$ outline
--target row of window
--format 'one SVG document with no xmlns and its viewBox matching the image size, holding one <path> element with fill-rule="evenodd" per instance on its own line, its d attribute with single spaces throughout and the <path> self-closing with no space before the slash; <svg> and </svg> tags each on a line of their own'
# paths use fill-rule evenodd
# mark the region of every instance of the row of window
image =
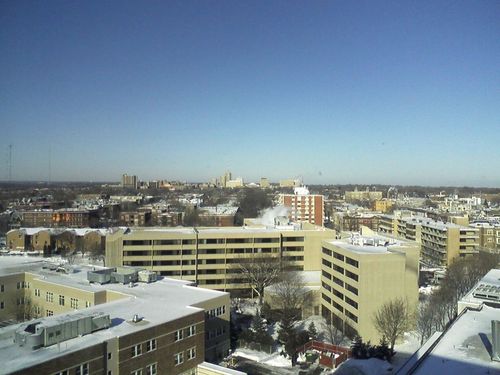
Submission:
<svg viewBox="0 0 500 375">
<path fill-rule="evenodd" d="M 174 336 L 174 341 L 178 341 L 194 336 L 196 333 L 196 326 L 194 325 L 192 325 L 185 329 L 182 329 L 175 331 Z"/>
<path fill-rule="evenodd" d="M 345 261 L 347 263 L 354 267 L 358 268 L 359 266 L 359 262 L 347 256 L 345 256 L 329 249 L 323 247 L 322 250 L 323 254 L 325 254 L 329 256 L 333 256 L 334 258 L 343 262 Z"/>
<path fill-rule="evenodd" d="M 132 358 L 139 356 L 144 353 L 143 352 L 143 344 L 145 345 L 145 348 L 146 352 L 150 352 L 156 350 L 157 346 L 157 341 L 156 339 L 152 339 L 140 344 L 134 345 L 136 346 L 131 347 L 131 354 Z"/>
<path fill-rule="evenodd" d="M 72 369 L 66 369 L 62 371 L 56 373 L 53 375 L 67 375 L 71 374 L 82 375 L 89 375 L 90 371 L 90 368 L 88 363 L 84 363 L 75 367 Z"/>
<path fill-rule="evenodd" d="M 131 371 L 131 375 L 157 375 L 158 373 L 158 367 L 157 363 L 153 363 L 148 365 L 147 365 L 145 369 L 145 372 L 143 372 L 143 369 L 138 369 Z"/>
<path fill-rule="evenodd" d="M 218 329 L 212 330 L 210 330 L 206 332 L 206 338 L 207 340 L 211 340 L 215 338 L 219 337 L 225 334 L 226 333 L 226 329 L 225 326 L 220 326 L 216 328 Z"/>
<path fill-rule="evenodd" d="M 184 363 L 184 357 L 185 359 L 184 352 L 179 352 L 174 355 L 174 362 L 175 366 L 177 366 L 183 363 Z M 188 361 L 193 359 L 196 358 L 196 347 L 193 347 L 187 350 L 186 351 L 186 357 Z"/>
<path fill-rule="evenodd" d="M 226 310 L 226 306 L 224 305 L 218 307 L 205 312 L 205 313 L 207 319 L 211 319 L 219 316 L 225 314 Z"/>
<path fill-rule="evenodd" d="M 79 300 L 76 298 L 71 297 L 70 300 L 70 307 L 74 309 L 78 309 L 79 307 Z M 54 301 L 54 293 L 52 292 L 46 292 L 45 300 L 48 302 L 53 303 Z M 63 295 L 59 295 L 59 305 L 61 306 L 65 306 L 65 296 Z M 34 291 L 35 297 L 40 297 L 41 293 L 40 289 L 35 289 Z M 91 306 L 91 302 L 87 301 L 85 301 L 85 307 L 87 308 Z"/>
</svg>

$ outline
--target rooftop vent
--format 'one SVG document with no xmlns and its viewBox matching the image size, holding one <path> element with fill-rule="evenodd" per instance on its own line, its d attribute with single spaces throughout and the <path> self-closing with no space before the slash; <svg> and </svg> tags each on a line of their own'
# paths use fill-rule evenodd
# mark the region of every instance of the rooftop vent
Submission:
<svg viewBox="0 0 500 375">
<path fill-rule="evenodd" d="M 492 331 L 492 360 L 500 362 L 500 321 L 498 320 L 493 320 L 491 321 Z"/>
<path fill-rule="evenodd" d="M 143 319 L 143 317 L 141 317 L 137 314 L 134 314 L 133 319 L 132 317 L 132 322 L 135 323 L 141 322 Z"/>
</svg>

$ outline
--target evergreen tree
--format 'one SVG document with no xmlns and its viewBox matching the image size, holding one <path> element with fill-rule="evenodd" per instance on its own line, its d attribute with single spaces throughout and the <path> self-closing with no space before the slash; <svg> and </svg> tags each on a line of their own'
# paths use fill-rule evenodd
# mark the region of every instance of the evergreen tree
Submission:
<svg viewBox="0 0 500 375">
<path fill-rule="evenodd" d="M 262 317 L 259 310 L 257 310 L 256 314 L 253 318 L 251 328 L 253 332 L 254 340 L 259 343 L 263 343 L 269 340 L 266 338 L 269 336 L 267 332 L 267 326 Z"/>
<path fill-rule="evenodd" d="M 297 333 L 294 327 L 295 322 L 295 318 L 292 314 L 288 314 L 286 313 L 281 315 L 280 328 L 278 332 L 278 340 L 283 344 L 285 348 L 285 352 L 291 357 L 292 366 L 294 366 L 298 357 L 296 350 L 298 345 L 297 342 Z"/>
<path fill-rule="evenodd" d="M 351 348 L 352 356 L 356 359 L 358 359 L 362 344 L 362 340 L 360 336 L 355 336 L 351 344 L 350 350 Z"/>
<path fill-rule="evenodd" d="M 392 355 L 392 354 L 387 341 L 384 336 L 377 347 L 376 353 L 376 357 L 380 359 L 389 361 L 390 362 Z"/>
<path fill-rule="evenodd" d="M 314 322 L 311 322 L 308 327 L 308 333 L 311 340 L 315 340 L 317 337 L 317 331 Z"/>
</svg>

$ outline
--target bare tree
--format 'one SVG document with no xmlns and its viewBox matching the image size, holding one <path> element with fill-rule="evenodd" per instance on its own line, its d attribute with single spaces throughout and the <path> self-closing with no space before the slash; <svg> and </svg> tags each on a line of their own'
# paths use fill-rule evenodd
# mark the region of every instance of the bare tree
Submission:
<svg viewBox="0 0 500 375">
<path fill-rule="evenodd" d="M 68 248 L 64 248 L 60 250 L 60 254 L 63 259 L 67 259 L 66 260 L 70 265 L 74 263 L 76 259 L 77 255 L 76 251 L 71 250 Z"/>
<path fill-rule="evenodd" d="M 39 317 L 37 313 L 40 310 L 38 305 L 34 303 L 30 296 L 26 296 L 22 291 L 16 294 L 15 300 L 13 299 L 12 303 L 15 303 L 16 307 L 15 313 L 17 322 L 23 322 L 35 318 Z"/>
<path fill-rule="evenodd" d="M 389 341 L 391 352 L 393 351 L 396 340 L 412 327 L 412 316 L 407 303 L 403 298 L 397 298 L 382 305 L 380 309 L 376 313 L 373 319 L 375 327 L 379 333 Z"/>
<path fill-rule="evenodd" d="M 273 304 L 280 310 L 280 314 L 284 315 L 288 315 L 292 317 L 296 320 L 300 319 L 303 308 L 308 306 L 311 302 L 311 294 L 309 293 L 299 272 L 290 271 L 286 271 L 281 274 L 279 282 L 273 285 L 272 289 L 273 297 Z"/>
<path fill-rule="evenodd" d="M 333 319 L 329 318 L 331 319 L 325 319 L 322 323 L 322 329 L 325 331 L 326 335 L 326 340 L 332 344 L 335 345 L 339 345 L 342 343 L 344 336 L 340 327 L 334 323 Z"/>
<path fill-rule="evenodd" d="M 95 249 L 91 249 L 89 253 L 89 258 L 93 260 L 102 261 L 104 267 L 106 264 L 105 249 L 101 248 L 93 248 Z"/>
<path fill-rule="evenodd" d="M 280 275 L 280 266 L 279 259 L 267 255 L 253 254 L 253 257 L 249 258 L 241 258 L 237 266 L 240 272 L 252 289 L 259 297 L 259 305 L 262 305 L 264 294 L 264 289 L 277 281 Z"/>
</svg>

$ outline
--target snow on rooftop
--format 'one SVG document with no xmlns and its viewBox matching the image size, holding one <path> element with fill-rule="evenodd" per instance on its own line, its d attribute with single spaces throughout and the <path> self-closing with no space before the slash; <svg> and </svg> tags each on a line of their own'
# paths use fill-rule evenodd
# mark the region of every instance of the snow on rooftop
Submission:
<svg viewBox="0 0 500 375">
<path fill-rule="evenodd" d="M 449 374 L 465 374 L 472 375 L 500 373 L 500 363 L 491 360 L 489 352 L 492 338 L 491 335 L 491 320 L 496 320 L 500 318 L 500 310 L 484 305 L 480 311 L 468 310 L 455 321 L 449 329 L 443 335 L 437 344 L 419 366 L 414 373 L 417 374 L 438 374 L 442 375 Z"/>
<path fill-rule="evenodd" d="M 190 286 L 192 282 L 165 278 L 150 284 L 136 283 L 134 287 L 121 284 L 89 284 L 86 280 L 87 271 L 93 268 L 85 266 L 79 267 L 78 272 L 70 274 L 58 274 L 54 272 L 41 270 L 41 264 L 38 269 L 30 272 L 37 274 L 46 282 L 52 282 L 95 292 L 107 290 L 123 294 L 123 298 L 110 302 L 74 312 L 68 315 L 75 314 L 98 312 L 109 314 L 113 322 L 110 328 L 62 342 L 59 351 L 56 345 L 35 350 L 29 351 L 29 355 L 20 355 L 20 349 L 12 340 L 14 332 L 20 325 L 16 325 L 0 328 L 0 360 L 5 371 L 12 372 L 60 356 L 109 339 L 113 337 L 121 336 L 201 311 L 204 311 L 195 305 L 216 297 L 227 295 L 227 293 Z M 130 323 L 135 313 L 143 318 L 140 325 Z M 43 318 L 49 323 L 59 316 Z"/>
</svg>

